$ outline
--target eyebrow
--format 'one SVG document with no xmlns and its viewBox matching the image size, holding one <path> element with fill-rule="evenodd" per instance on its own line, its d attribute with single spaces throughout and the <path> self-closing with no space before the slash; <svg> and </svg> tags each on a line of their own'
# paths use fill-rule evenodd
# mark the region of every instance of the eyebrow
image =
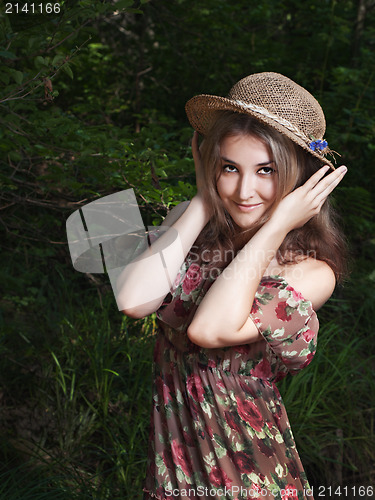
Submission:
<svg viewBox="0 0 375 500">
<path fill-rule="evenodd" d="M 221 157 L 221 160 L 228 163 L 235 165 L 239 165 L 236 162 L 229 159 L 225 157 Z M 268 161 L 259 163 L 255 166 L 264 166 L 268 165 L 272 163 L 275 163 L 274 160 L 270 160 Z"/>
</svg>

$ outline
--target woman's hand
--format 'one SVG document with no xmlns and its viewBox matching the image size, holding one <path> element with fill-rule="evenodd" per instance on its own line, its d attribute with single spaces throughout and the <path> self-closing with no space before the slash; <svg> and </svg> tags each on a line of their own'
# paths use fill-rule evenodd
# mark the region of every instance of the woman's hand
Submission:
<svg viewBox="0 0 375 500">
<path fill-rule="evenodd" d="M 272 215 L 270 220 L 279 226 L 286 227 L 287 232 L 303 226 L 307 222 L 315 215 L 319 213 L 323 204 L 329 195 L 340 182 L 343 178 L 347 170 L 346 166 L 341 166 L 325 177 L 324 176 L 329 169 L 328 165 L 321 168 L 306 181 L 305 184 L 296 189 L 283 198 Z"/>
</svg>

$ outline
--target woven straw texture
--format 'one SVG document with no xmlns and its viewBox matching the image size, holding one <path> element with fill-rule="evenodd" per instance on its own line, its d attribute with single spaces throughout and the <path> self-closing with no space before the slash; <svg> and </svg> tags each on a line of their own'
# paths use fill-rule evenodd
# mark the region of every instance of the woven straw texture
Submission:
<svg viewBox="0 0 375 500">
<path fill-rule="evenodd" d="M 334 168 L 331 162 L 327 160 L 322 152 L 318 150 L 314 151 L 308 145 L 314 140 L 322 140 L 325 132 L 326 123 L 322 109 L 316 99 L 306 90 L 288 78 L 280 74 L 271 72 L 264 72 L 251 75 L 241 80 L 233 86 L 227 98 L 203 94 L 194 97 L 186 103 L 186 112 L 192 127 L 204 136 L 215 121 L 215 112 L 219 110 L 231 110 L 236 112 L 249 114 L 259 120 L 273 127 L 288 137 L 324 163 Z"/>
</svg>

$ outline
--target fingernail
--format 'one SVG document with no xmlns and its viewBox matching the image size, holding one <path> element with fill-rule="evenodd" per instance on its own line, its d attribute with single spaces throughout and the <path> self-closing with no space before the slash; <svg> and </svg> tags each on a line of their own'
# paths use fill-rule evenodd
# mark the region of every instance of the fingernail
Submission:
<svg viewBox="0 0 375 500">
<path fill-rule="evenodd" d="M 347 167 L 346 166 L 342 166 L 341 169 L 344 174 L 347 172 Z"/>
</svg>

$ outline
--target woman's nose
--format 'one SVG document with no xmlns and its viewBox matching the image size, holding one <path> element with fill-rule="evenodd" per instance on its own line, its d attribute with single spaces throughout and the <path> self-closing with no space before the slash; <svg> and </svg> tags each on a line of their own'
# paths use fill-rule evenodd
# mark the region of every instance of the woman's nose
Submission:
<svg viewBox="0 0 375 500">
<path fill-rule="evenodd" d="M 250 198 L 254 197 L 254 195 L 256 191 L 256 179 L 254 179 L 254 176 L 250 175 L 245 175 L 247 176 L 243 176 L 239 179 L 238 190 L 238 195 L 240 199 L 244 201 Z"/>
</svg>

